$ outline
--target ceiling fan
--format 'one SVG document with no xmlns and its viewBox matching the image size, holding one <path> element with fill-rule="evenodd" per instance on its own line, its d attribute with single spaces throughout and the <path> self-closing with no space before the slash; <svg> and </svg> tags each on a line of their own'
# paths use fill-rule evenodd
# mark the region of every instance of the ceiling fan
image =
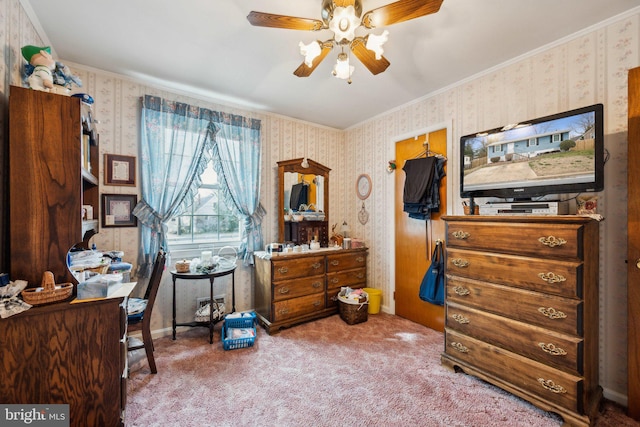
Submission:
<svg viewBox="0 0 640 427">
<path fill-rule="evenodd" d="M 299 77 L 308 77 L 336 45 L 341 49 L 332 74 L 351 83 L 351 77 L 354 67 L 349 64 L 349 51 L 353 53 L 365 66 L 374 75 L 384 72 L 390 64 L 383 54 L 382 46 L 387 40 L 389 31 L 385 30 L 379 35 L 369 33 L 363 36 L 356 36 L 355 31 L 360 28 L 371 30 L 413 19 L 438 12 L 443 0 L 401 0 L 370 10 L 362 15 L 362 0 L 322 0 L 321 20 L 251 11 L 247 17 L 251 25 L 265 27 L 299 30 L 316 31 L 328 29 L 334 33 L 334 37 L 325 41 L 316 40 L 306 45 L 302 42 L 299 43 L 300 52 L 306 59 L 293 73 Z"/>
</svg>

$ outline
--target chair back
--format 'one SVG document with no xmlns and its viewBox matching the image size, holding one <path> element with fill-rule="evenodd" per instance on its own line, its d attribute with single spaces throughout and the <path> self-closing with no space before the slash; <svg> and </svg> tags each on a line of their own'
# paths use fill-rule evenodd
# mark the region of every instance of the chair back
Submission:
<svg viewBox="0 0 640 427">
<path fill-rule="evenodd" d="M 157 255 L 144 297 L 148 302 L 142 320 L 144 322 L 150 322 L 151 318 L 151 314 L 159 288 L 166 261 L 166 254 L 164 250 L 160 250 Z"/>
</svg>

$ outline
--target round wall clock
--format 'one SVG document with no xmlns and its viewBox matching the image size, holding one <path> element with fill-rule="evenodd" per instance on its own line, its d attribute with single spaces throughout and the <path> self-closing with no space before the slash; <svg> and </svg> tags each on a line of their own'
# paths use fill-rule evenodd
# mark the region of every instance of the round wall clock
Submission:
<svg viewBox="0 0 640 427">
<path fill-rule="evenodd" d="M 357 194 L 360 199 L 364 200 L 368 198 L 371 192 L 372 188 L 372 184 L 370 176 L 367 174 L 361 174 L 357 179 L 356 184 L 356 188 Z"/>
</svg>

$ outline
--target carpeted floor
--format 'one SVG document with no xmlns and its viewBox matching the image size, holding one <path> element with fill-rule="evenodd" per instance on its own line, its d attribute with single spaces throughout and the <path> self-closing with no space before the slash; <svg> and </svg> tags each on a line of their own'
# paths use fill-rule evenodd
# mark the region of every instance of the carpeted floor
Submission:
<svg viewBox="0 0 640 427">
<path fill-rule="evenodd" d="M 283 330 L 271 337 L 259 326 L 255 346 L 226 352 L 222 347 L 218 324 L 214 343 L 209 345 L 207 328 L 196 328 L 178 333 L 176 342 L 167 337 L 154 340 L 158 374 L 151 375 L 145 359 L 133 364 L 128 386 L 126 427 L 158 426 L 395 426 L 528 426 L 558 426 L 563 423 L 559 416 L 545 412 L 510 394 L 470 376 L 453 373 L 440 365 L 440 354 L 443 348 L 443 334 L 398 317 L 382 313 L 368 316 L 368 322 L 348 326 L 338 315 Z M 640 426 L 624 415 L 624 409 L 606 401 L 596 426 Z"/>
</svg>

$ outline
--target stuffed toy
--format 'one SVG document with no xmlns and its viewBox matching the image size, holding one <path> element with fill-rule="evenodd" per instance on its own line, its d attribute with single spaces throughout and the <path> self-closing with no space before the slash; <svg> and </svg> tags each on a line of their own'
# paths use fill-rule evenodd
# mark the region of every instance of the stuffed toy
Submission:
<svg viewBox="0 0 640 427">
<path fill-rule="evenodd" d="M 22 55 L 29 64 L 34 67 L 33 71 L 28 78 L 28 82 L 31 89 L 45 91 L 49 91 L 54 88 L 53 77 L 53 72 L 55 69 L 56 64 L 51 55 L 51 51 L 50 47 L 40 47 L 29 45 L 22 47 Z"/>
</svg>

